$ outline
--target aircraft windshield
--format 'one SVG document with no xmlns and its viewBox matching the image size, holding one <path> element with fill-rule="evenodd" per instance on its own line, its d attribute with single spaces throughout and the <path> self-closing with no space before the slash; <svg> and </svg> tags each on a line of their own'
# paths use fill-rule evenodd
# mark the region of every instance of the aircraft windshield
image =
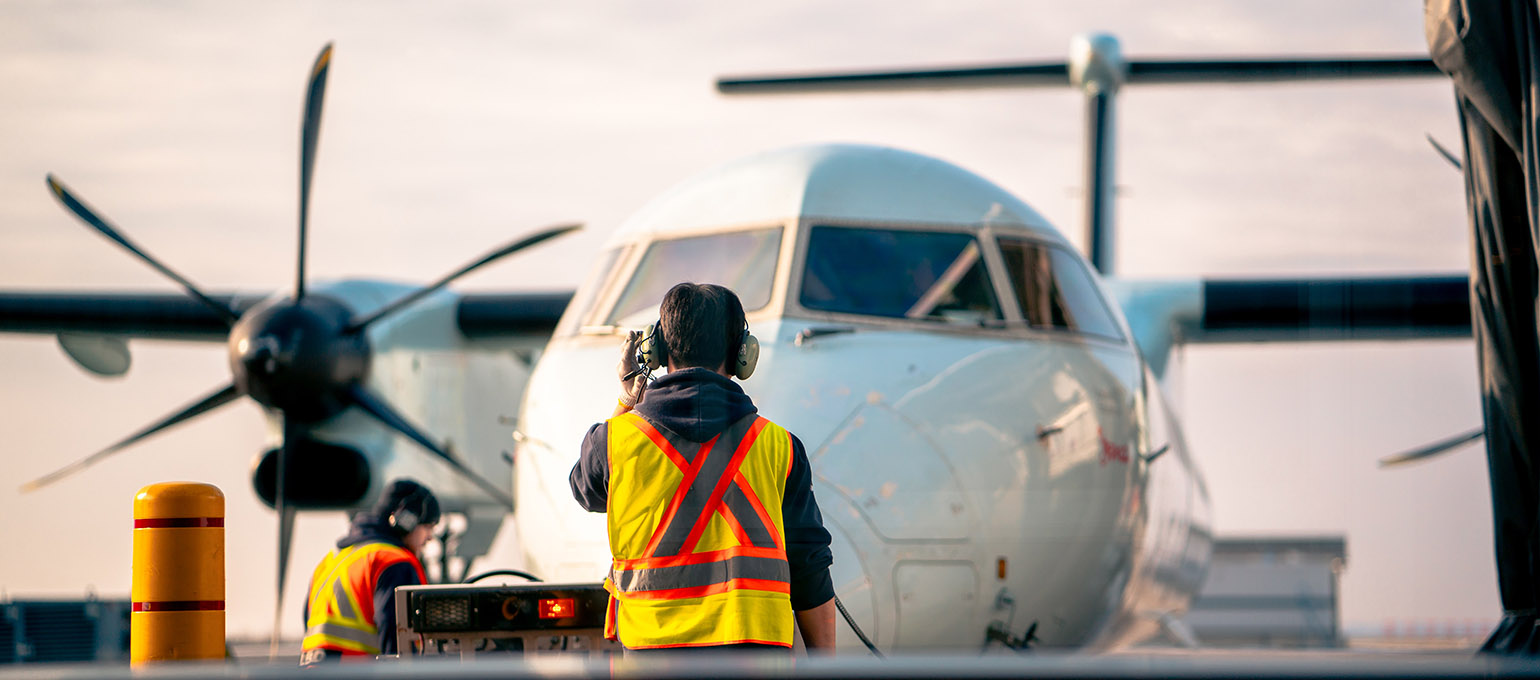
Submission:
<svg viewBox="0 0 1540 680">
<path fill-rule="evenodd" d="M 584 283 L 578 290 L 554 333 L 558 337 L 573 335 L 579 331 L 582 323 L 590 314 L 599 292 L 610 277 L 623 248 L 614 248 L 600 254 Z"/>
<path fill-rule="evenodd" d="M 738 295 L 746 311 L 758 310 L 769 302 L 780 245 L 782 228 L 777 228 L 707 235 L 654 242 L 650 245 L 608 318 L 608 325 L 636 326 L 652 322 L 662 298 L 668 289 L 681 282 L 710 283 L 728 287 Z"/>
<path fill-rule="evenodd" d="M 999 244 L 1024 319 L 1033 327 L 1064 329 L 1121 340 L 1122 335 L 1084 266 L 1078 258 L 1064 249 L 1017 238 L 1000 238 Z"/>
<path fill-rule="evenodd" d="M 808 309 L 844 313 L 974 324 L 1002 318 L 976 239 L 967 233 L 814 226 L 811 232 L 799 302 Z"/>
</svg>

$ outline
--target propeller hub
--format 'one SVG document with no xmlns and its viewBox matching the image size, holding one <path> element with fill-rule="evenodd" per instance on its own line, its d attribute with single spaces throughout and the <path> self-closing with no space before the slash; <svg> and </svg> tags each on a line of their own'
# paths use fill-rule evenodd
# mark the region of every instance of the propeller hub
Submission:
<svg viewBox="0 0 1540 680">
<path fill-rule="evenodd" d="M 265 406 L 280 410 L 289 418 L 308 424 L 324 420 L 340 412 L 351 403 L 347 396 L 348 388 L 367 379 L 370 363 L 370 349 L 363 333 L 344 332 L 352 316 L 351 311 L 339 301 L 322 295 L 310 294 L 297 302 L 291 299 L 272 300 L 251 310 L 239 320 L 230 334 L 228 348 L 231 368 L 237 388 Z"/>
</svg>

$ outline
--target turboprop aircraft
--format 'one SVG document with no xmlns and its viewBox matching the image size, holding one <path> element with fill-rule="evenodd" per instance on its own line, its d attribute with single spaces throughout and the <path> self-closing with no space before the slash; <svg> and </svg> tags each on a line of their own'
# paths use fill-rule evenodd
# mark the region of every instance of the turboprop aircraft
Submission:
<svg viewBox="0 0 1540 680">
<path fill-rule="evenodd" d="M 229 386 L 121 442 L 127 445 L 245 393 L 266 406 L 278 445 L 254 471 L 258 494 L 286 479 L 281 508 L 341 509 L 359 506 L 384 479 L 409 472 L 454 499 L 446 507 L 475 516 L 507 488 L 529 570 L 549 580 L 596 581 L 609 565 L 602 516 L 586 514 L 571 501 L 566 481 L 584 430 L 612 409 L 619 333 L 651 323 L 664 290 L 681 280 L 721 283 L 738 291 L 763 350 L 759 370 L 744 386 L 764 413 L 803 438 L 815 469 L 815 492 L 834 540 L 836 589 L 856 621 L 883 650 L 1113 647 L 1171 629 L 1203 579 L 1211 538 L 1207 491 L 1159 386 L 1169 348 L 1177 342 L 1232 339 L 1373 338 L 1459 334 L 1468 323 L 1462 278 L 1138 282 L 1106 279 L 1028 204 L 977 175 L 935 158 L 889 148 L 838 144 L 797 147 L 736 161 L 680 185 L 620 226 L 575 295 L 461 295 L 442 287 L 457 275 L 559 230 L 536 233 L 420 290 L 361 280 L 306 286 L 303 262 L 308 169 L 302 172 L 300 274 L 293 292 L 263 301 L 205 294 L 136 247 L 56 180 L 49 184 L 71 212 L 183 285 L 193 297 L 14 294 L 0 297 L 0 331 L 56 333 L 67 354 L 90 371 L 126 370 L 123 337 L 184 337 L 229 343 L 235 377 Z M 1091 40 L 1070 62 L 1048 68 L 1110 111 L 1110 92 L 1140 68 L 1115 58 L 1115 43 Z M 1110 117 L 1100 117 L 1092 136 L 1093 224 L 1110 225 Z M 360 481 L 345 494 L 306 488 L 299 478 L 342 470 Z M 319 94 L 308 107 L 302 169 L 312 164 Z M 291 316 L 307 321 L 286 326 L 265 320 Z M 324 84 L 325 52 L 311 80 Z M 497 453 L 511 447 L 512 473 Z"/>
<path fill-rule="evenodd" d="M 1118 647 L 1163 629 L 1177 640 L 1192 640 L 1178 619 L 1203 581 L 1212 543 L 1208 493 L 1160 387 L 1172 346 L 1184 342 L 1439 337 L 1469 332 L 1465 284 L 1462 276 L 1361 279 L 1131 281 L 1111 279 L 1112 109 L 1119 86 L 1135 83 L 1423 76 L 1437 73 L 1421 58 L 1125 62 L 1110 35 L 1077 38 L 1069 62 L 947 70 L 730 78 L 718 82 L 723 93 L 1055 84 L 1081 87 L 1088 102 L 1087 237 L 1093 256 L 1086 260 L 1032 207 L 988 181 L 947 162 L 894 149 L 851 145 L 818 145 L 766 153 L 717 168 L 673 189 L 620 227 L 571 305 L 531 377 L 515 454 L 519 529 L 530 566 L 559 580 L 592 579 L 609 563 L 602 517 L 572 512 L 566 487 L 574 443 L 607 408 L 611 394 L 561 388 L 609 383 L 616 334 L 650 324 L 665 290 L 680 279 L 718 283 L 738 291 L 762 348 L 759 368 L 745 386 L 764 414 L 803 438 L 815 471 L 814 489 L 834 539 L 836 589 L 858 624 L 885 649 L 945 649 Z"/>
</svg>

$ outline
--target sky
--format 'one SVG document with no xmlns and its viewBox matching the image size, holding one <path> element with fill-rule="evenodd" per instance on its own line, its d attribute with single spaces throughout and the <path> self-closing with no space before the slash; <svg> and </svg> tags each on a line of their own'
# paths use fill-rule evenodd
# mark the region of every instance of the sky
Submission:
<svg viewBox="0 0 1540 680">
<path fill-rule="evenodd" d="M 727 160 L 786 145 L 835 141 L 890 145 L 955 162 L 1017 193 L 1080 244 L 1081 98 L 1068 89 L 724 99 L 711 86 L 720 74 L 959 65 L 1064 58 L 1076 32 L 1111 31 L 1129 57 L 1424 53 L 1421 2 L 1257 2 L 801 1 L 748 5 L 699 2 L 15 2 L 0 3 L 0 290 L 175 291 L 174 285 L 73 220 L 50 197 L 42 179 L 50 171 L 152 253 L 208 290 L 270 292 L 293 284 L 299 124 L 305 74 L 323 43 L 335 42 L 311 211 L 310 278 L 366 276 L 424 283 L 528 229 L 575 219 L 587 230 L 482 270 L 456 285 L 465 291 L 572 288 L 605 238 L 628 215 L 673 184 Z M 1361 627 L 1408 621 L 1498 618 L 1485 464 L 1478 446 L 1400 470 L 1377 470 L 1377 458 L 1479 425 L 1473 344 L 1444 342 L 1191 347 L 1182 352 L 1172 386 L 1199 464 L 1207 473 L 1219 535 L 1346 535 L 1349 555 L 1341 592 L 1343 622 Z M 1135 277 L 1342 275 L 1463 271 L 1469 260 L 1461 176 L 1432 151 L 1426 133 L 1457 149 L 1458 125 L 1448 82 L 1128 88 L 1118 101 L 1118 270 Z M 143 484 L 184 478 L 215 483 L 227 494 L 228 616 L 231 635 L 264 635 L 272 616 L 276 522 L 248 484 L 265 429 L 258 408 L 247 400 L 139 445 L 76 477 L 28 496 L 0 486 L 0 588 L 7 597 L 128 595 L 131 497 Z M 130 374 L 99 380 L 72 366 L 49 336 L 0 336 L 0 422 L 8 436 L 0 457 L 0 478 L 19 484 L 96 450 L 228 380 L 224 346 L 136 341 Z M 305 573 L 346 526 L 340 513 L 300 517 L 284 632 L 297 636 Z M 513 566 L 517 536 L 505 529 L 485 566 Z"/>
</svg>

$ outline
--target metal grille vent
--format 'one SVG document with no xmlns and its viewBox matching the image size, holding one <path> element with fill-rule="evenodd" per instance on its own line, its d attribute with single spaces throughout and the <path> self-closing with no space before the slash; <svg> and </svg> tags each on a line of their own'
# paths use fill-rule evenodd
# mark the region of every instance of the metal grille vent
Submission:
<svg viewBox="0 0 1540 680">
<path fill-rule="evenodd" d="M 423 603 L 423 629 L 428 630 L 463 630 L 469 627 L 471 623 L 471 606 L 468 598 L 454 597 L 446 598 L 427 599 Z"/>
<path fill-rule="evenodd" d="M 97 633 L 97 622 L 95 607 L 87 603 L 34 603 L 26 604 L 23 610 L 23 624 L 26 630 L 31 654 L 27 660 L 37 662 L 88 661 L 96 659 Z"/>
<path fill-rule="evenodd" d="M 16 617 L 16 610 L 14 606 L 0 606 L 0 664 L 19 663 Z"/>
</svg>

